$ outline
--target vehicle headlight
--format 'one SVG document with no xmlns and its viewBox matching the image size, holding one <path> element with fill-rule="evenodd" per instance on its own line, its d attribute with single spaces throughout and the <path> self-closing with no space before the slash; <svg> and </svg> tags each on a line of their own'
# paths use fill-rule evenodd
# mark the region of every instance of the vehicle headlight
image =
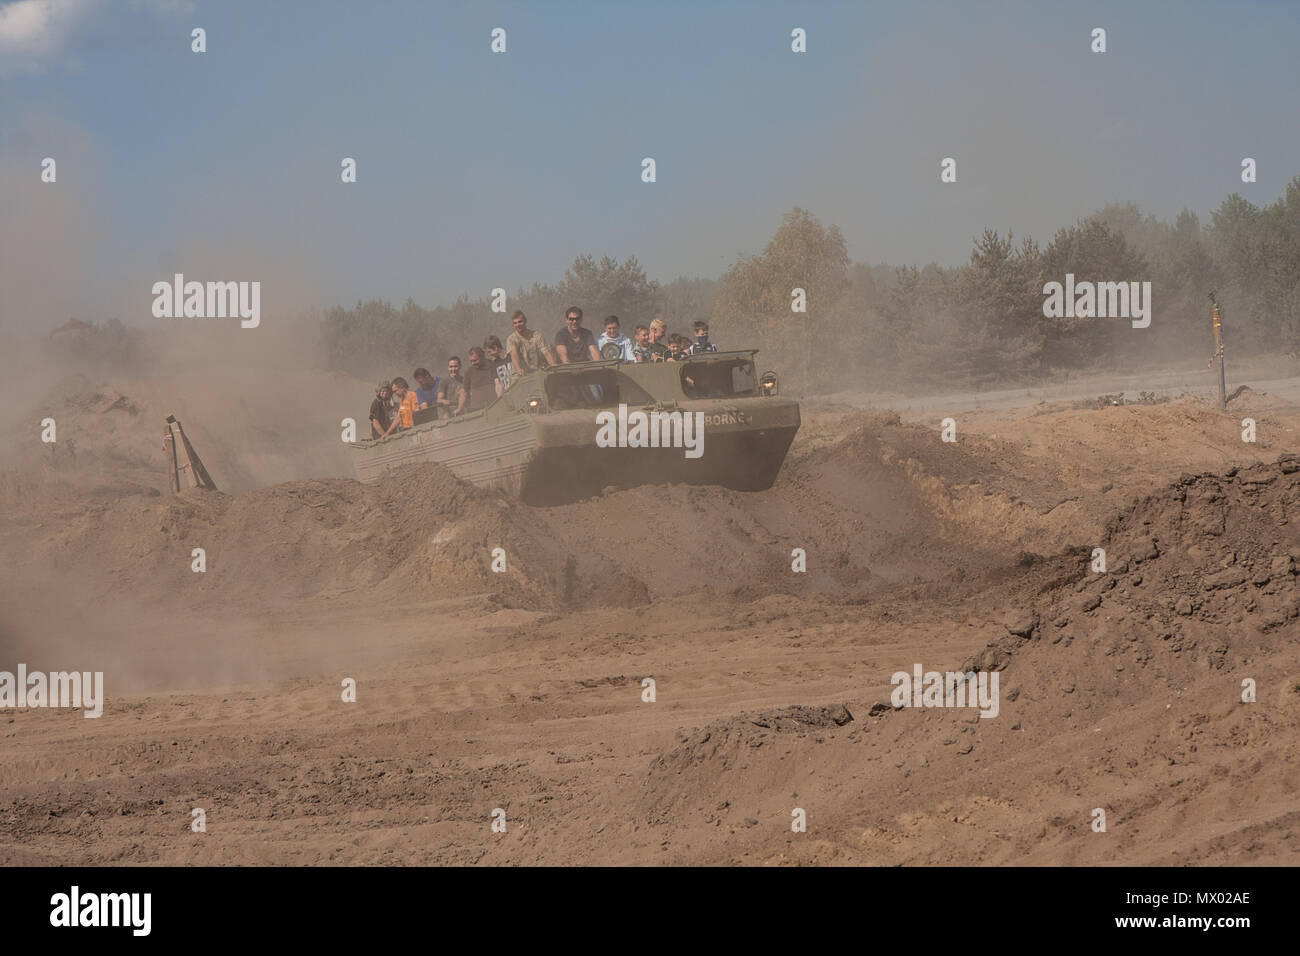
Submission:
<svg viewBox="0 0 1300 956">
<path fill-rule="evenodd" d="M 775 372 L 769 371 L 764 374 L 760 381 L 760 393 L 764 396 L 770 396 L 778 394 L 778 379 Z"/>
</svg>

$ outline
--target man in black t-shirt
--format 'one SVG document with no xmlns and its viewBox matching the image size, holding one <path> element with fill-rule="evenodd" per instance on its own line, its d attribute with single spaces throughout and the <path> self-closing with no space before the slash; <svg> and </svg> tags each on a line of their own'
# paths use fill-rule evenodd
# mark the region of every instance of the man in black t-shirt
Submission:
<svg viewBox="0 0 1300 956">
<path fill-rule="evenodd" d="M 484 348 L 487 354 L 488 360 L 495 374 L 502 385 L 502 390 L 510 388 L 513 378 L 513 370 L 510 356 L 503 346 L 499 338 L 494 335 L 489 335 L 484 342 Z"/>
<path fill-rule="evenodd" d="M 370 408 L 369 419 L 372 426 L 372 438 L 377 439 L 384 437 L 391 428 L 391 387 L 389 382 L 380 382 L 376 390 L 376 397 Z"/>
<path fill-rule="evenodd" d="M 568 308 L 565 313 L 566 325 L 556 334 L 554 346 L 561 363 L 568 363 L 588 361 L 598 361 L 600 357 L 595 344 L 595 339 L 590 331 L 582 327 L 582 310 L 576 306 Z"/>
</svg>

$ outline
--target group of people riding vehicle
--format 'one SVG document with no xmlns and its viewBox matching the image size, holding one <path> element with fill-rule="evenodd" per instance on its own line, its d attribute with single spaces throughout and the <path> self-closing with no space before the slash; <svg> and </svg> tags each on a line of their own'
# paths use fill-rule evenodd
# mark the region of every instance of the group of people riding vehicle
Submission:
<svg viewBox="0 0 1300 956">
<path fill-rule="evenodd" d="M 434 376 L 424 366 L 413 371 L 414 389 L 403 376 L 379 383 L 370 410 L 371 438 L 385 440 L 396 432 L 443 417 L 448 418 L 483 408 L 506 391 L 516 376 L 550 366 L 606 359 L 631 363 L 676 362 L 701 353 L 718 351 L 710 339 L 708 322 L 694 321 L 693 338 L 669 332 L 663 317 L 656 317 L 648 325 L 636 324 L 632 339 L 622 334 L 620 319 L 612 314 L 605 319 L 603 333 L 597 337 L 583 326 L 583 310 L 575 305 L 565 310 L 565 323 L 549 344 L 541 333 L 528 327 L 526 315 L 518 309 L 511 315 L 513 329 L 504 346 L 496 335 L 489 335 L 482 345 L 470 348 L 467 368 L 458 355 L 448 359 L 446 376 Z"/>
</svg>

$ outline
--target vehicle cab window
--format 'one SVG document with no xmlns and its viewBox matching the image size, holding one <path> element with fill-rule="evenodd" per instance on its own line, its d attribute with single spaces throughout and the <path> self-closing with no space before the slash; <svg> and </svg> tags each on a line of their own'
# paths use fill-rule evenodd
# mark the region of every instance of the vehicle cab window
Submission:
<svg viewBox="0 0 1300 956">
<path fill-rule="evenodd" d="M 683 364 L 680 372 L 684 395 L 690 398 L 717 398 L 751 396 L 756 393 L 756 379 L 753 362 L 749 359 L 736 359 L 722 362 L 688 362 Z"/>
</svg>

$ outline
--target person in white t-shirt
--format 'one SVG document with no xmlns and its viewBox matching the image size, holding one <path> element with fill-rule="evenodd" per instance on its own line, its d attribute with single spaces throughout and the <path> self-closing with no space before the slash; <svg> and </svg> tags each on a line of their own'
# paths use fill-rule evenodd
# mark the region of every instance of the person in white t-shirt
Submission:
<svg viewBox="0 0 1300 956">
<path fill-rule="evenodd" d="M 608 344 L 615 344 L 622 350 L 621 360 L 625 362 L 636 362 L 636 357 L 633 350 L 633 342 L 621 333 L 619 317 L 612 315 L 605 320 L 604 326 L 605 331 L 596 341 L 596 349 L 604 358 L 604 347 Z"/>
</svg>

